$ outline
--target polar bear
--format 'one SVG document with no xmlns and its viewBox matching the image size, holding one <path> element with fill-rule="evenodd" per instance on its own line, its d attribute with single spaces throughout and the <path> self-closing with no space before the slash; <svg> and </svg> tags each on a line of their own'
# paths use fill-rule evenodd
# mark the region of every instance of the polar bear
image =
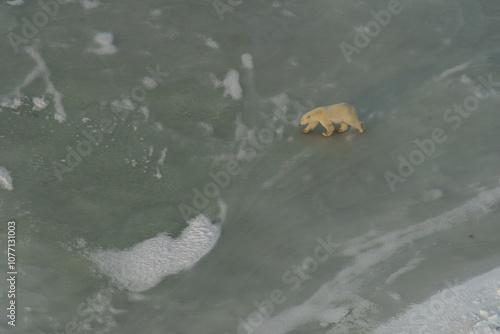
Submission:
<svg viewBox="0 0 500 334">
<path fill-rule="evenodd" d="M 338 132 L 343 132 L 347 130 L 349 125 L 358 129 L 361 133 L 366 129 L 359 121 L 355 109 L 352 105 L 345 103 L 340 103 L 324 107 L 317 108 L 308 112 L 301 118 L 300 125 L 309 125 L 304 129 L 300 131 L 303 133 L 308 133 L 315 128 L 316 128 L 319 123 L 328 131 L 321 133 L 325 136 L 331 136 L 335 129 L 332 123 L 336 124 L 340 124 L 340 128 L 337 129 Z"/>
</svg>

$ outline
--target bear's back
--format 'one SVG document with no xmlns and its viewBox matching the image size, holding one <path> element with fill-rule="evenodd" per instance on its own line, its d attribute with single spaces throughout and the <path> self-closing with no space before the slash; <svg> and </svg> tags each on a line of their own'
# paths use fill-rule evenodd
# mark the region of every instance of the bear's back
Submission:
<svg viewBox="0 0 500 334">
<path fill-rule="evenodd" d="M 353 106 L 347 103 L 339 103 L 325 107 L 328 119 L 332 122 L 337 124 L 343 122 L 347 121 L 348 122 L 352 120 L 357 119 L 355 110 Z"/>
</svg>

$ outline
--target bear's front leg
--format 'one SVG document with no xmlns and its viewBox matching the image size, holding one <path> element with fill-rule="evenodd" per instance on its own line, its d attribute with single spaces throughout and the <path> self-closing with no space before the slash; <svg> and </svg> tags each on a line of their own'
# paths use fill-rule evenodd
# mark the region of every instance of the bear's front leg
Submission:
<svg viewBox="0 0 500 334">
<path fill-rule="evenodd" d="M 341 125 L 340 128 L 337 129 L 337 132 L 342 133 L 340 132 L 344 132 L 348 130 L 348 124 L 344 122 L 343 122 L 339 125 Z"/>
<path fill-rule="evenodd" d="M 323 122 L 321 122 L 321 125 L 328 131 L 321 133 L 325 136 L 331 136 L 333 133 L 335 129 L 331 122 L 327 122 L 329 123 Z"/>
<path fill-rule="evenodd" d="M 304 129 L 300 131 L 305 134 L 306 134 L 310 132 L 312 130 L 318 126 L 319 122 L 317 121 L 313 121 L 308 124 L 308 126 Z"/>
</svg>

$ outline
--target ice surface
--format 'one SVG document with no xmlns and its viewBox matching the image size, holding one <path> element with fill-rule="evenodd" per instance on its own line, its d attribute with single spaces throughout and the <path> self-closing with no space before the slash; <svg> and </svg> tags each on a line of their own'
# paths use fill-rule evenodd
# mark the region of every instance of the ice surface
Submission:
<svg viewBox="0 0 500 334">
<path fill-rule="evenodd" d="M 465 70 L 472 62 L 473 61 L 469 61 L 469 62 L 464 63 L 456 66 L 452 68 L 448 69 L 444 71 L 439 75 L 438 80 L 444 79 L 445 78 L 452 74 Z"/>
<path fill-rule="evenodd" d="M 13 183 L 10 173 L 5 167 L 1 167 L 0 165 L 0 187 L 7 190 L 14 190 Z"/>
<path fill-rule="evenodd" d="M 23 84 L 16 89 L 16 91 L 20 91 L 20 89 L 33 81 L 37 76 L 41 76 L 44 80 L 46 84 L 46 92 L 53 95 L 54 104 L 56 111 L 54 117 L 57 121 L 62 122 L 66 120 L 66 113 L 63 106 L 62 101 L 62 95 L 55 87 L 53 83 L 50 79 L 50 73 L 43 59 L 38 51 L 33 47 L 27 47 L 26 52 L 36 61 L 37 65 L 36 67 L 25 80 Z"/>
<path fill-rule="evenodd" d="M 303 151 L 296 154 L 288 160 L 281 162 L 281 166 L 280 170 L 277 174 L 266 180 L 260 185 L 263 190 L 268 190 L 281 180 L 286 177 L 289 172 L 300 163 L 307 159 L 311 154 L 310 150 L 304 149 Z"/>
<path fill-rule="evenodd" d="M 33 108 L 31 108 L 35 111 L 40 111 L 46 108 L 48 104 L 48 102 L 45 98 L 41 97 L 34 97 L 33 100 Z"/>
<path fill-rule="evenodd" d="M 478 322 L 474 327 L 471 334 L 494 334 L 500 331 L 500 307 L 492 307 L 492 311 L 484 311 L 480 313 L 483 319 Z"/>
<path fill-rule="evenodd" d="M 144 122 L 147 122 L 149 119 L 150 112 L 147 106 L 143 106 L 139 107 L 138 111 L 142 113 L 144 116 Z"/>
<path fill-rule="evenodd" d="M 16 97 L 14 98 L 8 98 L 4 97 L 1 102 L 0 105 L 4 107 L 12 109 L 16 109 L 22 105 L 23 103 L 21 99 Z"/>
<path fill-rule="evenodd" d="M 163 165 L 165 160 L 166 154 L 168 149 L 165 146 L 165 149 L 164 147 L 160 153 L 160 156 L 158 160 L 158 164 L 161 165 Z"/>
<path fill-rule="evenodd" d="M 153 78 L 149 76 L 145 76 L 142 81 L 143 86 L 148 89 L 151 90 L 157 87 L 158 84 L 157 83 Z"/>
<path fill-rule="evenodd" d="M 224 92 L 223 97 L 230 95 L 232 99 L 237 100 L 241 99 L 242 95 L 242 89 L 240 85 L 239 78 L 239 74 L 236 70 L 232 69 L 228 71 L 228 72 L 222 82 L 216 78 L 216 76 L 212 73 L 210 74 L 210 78 L 216 88 L 219 87 L 224 87 Z"/>
<path fill-rule="evenodd" d="M 409 261 L 406 265 L 390 275 L 386 280 L 386 284 L 390 284 L 394 282 L 396 280 L 402 275 L 416 268 L 420 262 L 424 260 L 418 253 L 414 258 Z"/>
<path fill-rule="evenodd" d="M 425 2 L 401 1 L 402 12 L 394 15 L 374 33 L 374 25 L 388 19 L 389 1 L 284 1 L 256 2 L 188 0 L 156 3 L 73 0 L 59 2 L 59 11 L 44 24 L 43 8 L 37 3 L 10 1 L 0 8 L 0 27 L 5 36 L 0 65 L 0 164 L 10 171 L 8 178 L 3 172 L 0 190 L 0 217 L 19 217 L 19 241 L 23 246 L 23 275 L 18 282 L 19 295 L 30 302 L 19 309 L 18 331 L 60 333 L 78 323 L 74 332 L 111 333 L 238 333 L 238 319 L 257 314 L 254 301 L 270 300 L 270 291 L 281 288 L 287 300 L 274 308 L 256 333 L 290 333 L 367 334 L 443 289 L 445 280 L 462 282 L 498 267 L 500 251 L 498 186 L 500 73 L 497 23 L 500 17 L 500 8 L 494 2 L 459 0 Z M 351 103 L 368 130 L 362 134 L 352 131 L 323 138 L 321 126 L 310 135 L 302 135 L 295 117 L 316 107 L 341 102 Z M 386 170 L 398 173 L 398 155 L 407 158 L 417 150 L 415 139 L 426 141 L 437 127 L 448 135 L 392 193 L 383 176 Z M 293 291 L 282 279 L 285 272 L 313 254 L 317 236 L 331 235 L 336 247 L 333 255 Z M 208 220 L 225 220 L 221 236 L 209 254 L 189 269 L 216 240 L 209 224 L 187 229 L 178 204 L 196 205 Z M 477 296 L 471 320 L 458 333 L 493 330 L 498 312 Z M 108 284 L 144 291 L 128 295 L 122 290 L 104 297 L 102 287 Z M 54 176 L 54 161 L 70 166 L 62 183 Z M 455 105 L 473 101 L 480 100 L 476 111 L 457 110 Z M 23 38 L 17 53 L 8 45 L 11 32 Z M 344 42 L 356 47 L 349 63 L 339 45 Z M 461 117 L 462 126 L 455 131 L 442 115 Z M 202 198 L 213 184 L 220 186 L 220 194 Z M 135 98 L 138 86 L 148 91 L 143 101 Z M 106 133 L 101 126 L 110 120 L 115 130 Z M 231 174 L 227 163 L 237 163 L 239 173 Z M 220 17 L 214 5 L 224 3 L 224 12 Z M 93 254 L 95 262 L 82 260 L 82 254 Z M 476 88 L 491 75 L 493 84 Z M 196 233 L 195 248 L 185 240 Z M 1 333 L 10 331 L 4 321 L 0 326 Z M 161 278 L 184 269 L 189 272 Z"/>
<path fill-rule="evenodd" d="M 220 235 L 220 226 L 212 224 L 207 217 L 200 215 L 188 221 L 187 226 L 179 237 L 174 239 L 166 234 L 162 234 L 138 244 L 129 249 L 121 251 L 93 251 L 89 253 L 89 258 L 98 266 L 101 271 L 112 278 L 120 287 L 136 292 L 145 291 L 157 285 L 165 277 L 191 268 L 214 247 Z"/>
<path fill-rule="evenodd" d="M 24 47 L 24 51 L 36 62 L 36 66 L 29 73 L 21 84 L 14 88 L 10 96 L 12 97 L 3 97 L 2 100 L 1 105 L 12 109 L 16 109 L 22 105 L 22 90 L 33 83 L 37 78 L 41 78 L 45 84 L 45 93 L 52 95 L 54 104 L 55 111 L 54 118 L 60 122 L 64 122 L 67 117 L 62 100 L 63 95 L 57 90 L 51 79 L 49 70 L 43 58 L 35 46 Z M 43 97 L 34 97 L 33 100 L 34 105 L 33 110 L 41 110 L 45 108 L 48 103 Z"/>
<path fill-rule="evenodd" d="M 91 47 L 86 49 L 85 52 L 93 53 L 99 55 L 110 55 L 116 53 L 118 49 L 113 44 L 113 34 L 108 32 L 97 32 L 94 37 L 94 41 L 99 47 Z"/>
<path fill-rule="evenodd" d="M 14 6 L 20 6 L 24 4 L 24 0 L 12 0 L 10 1 L 6 1 L 7 4 Z"/>
<path fill-rule="evenodd" d="M 230 95 L 234 100 L 239 100 L 242 96 L 242 89 L 239 83 L 239 74 L 236 70 L 232 69 L 227 74 L 224 80 L 223 81 L 223 86 L 225 87 L 224 96 Z"/>
<path fill-rule="evenodd" d="M 201 36 L 206 46 L 207 46 L 215 50 L 220 48 L 220 47 L 219 43 L 214 40 L 213 38 L 204 36 Z"/>
<path fill-rule="evenodd" d="M 470 199 L 457 207 L 440 215 L 404 229 L 394 230 L 378 237 L 360 238 L 346 244 L 352 244 L 344 249 L 341 254 L 354 257 L 354 261 L 350 265 L 346 266 L 329 282 L 325 284 L 310 298 L 303 303 L 286 310 L 275 316 L 269 318 L 255 332 L 263 334 L 272 332 L 277 334 L 286 333 L 300 326 L 313 321 L 325 322 L 318 317 L 318 313 L 330 309 L 330 305 L 341 305 L 347 301 L 351 306 L 360 310 L 367 309 L 365 300 L 353 292 L 359 290 L 363 283 L 364 277 L 369 274 L 373 274 L 378 264 L 389 259 L 410 243 L 439 231 L 447 230 L 457 225 L 465 223 L 472 217 L 478 217 L 488 213 L 483 209 L 497 206 L 500 202 L 500 186 L 488 191 L 484 191 L 475 197 Z M 337 322 L 334 328 L 343 332 L 350 329 L 350 322 L 354 320 L 347 317 L 343 321 Z M 406 269 L 412 269 L 418 264 L 419 260 L 414 260 Z M 393 275 L 391 281 L 397 278 Z"/>
<path fill-rule="evenodd" d="M 82 6 L 86 9 L 92 9 L 97 7 L 101 5 L 101 2 L 98 0 L 80 0 Z"/>
<path fill-rule="evenodd" d="M 474 278 L 462 284 L 442 290 L 423 303 L 415 305 L 394 320 L 378 328 L 374 333 L 379 334 L 408 333 L 458 333 L 485 334 L 498 333 L 500 306 L 500 267 L 487 273 Z M 472 331 L 465 330 L 472 327 Z"/>
<path fill-rule="evenodd" d="M 253 62 L 252 55 L 248 53 L 246 53 L 241 56 L 243 67 L 247 69 L 253 69 Z"/>
</svg>

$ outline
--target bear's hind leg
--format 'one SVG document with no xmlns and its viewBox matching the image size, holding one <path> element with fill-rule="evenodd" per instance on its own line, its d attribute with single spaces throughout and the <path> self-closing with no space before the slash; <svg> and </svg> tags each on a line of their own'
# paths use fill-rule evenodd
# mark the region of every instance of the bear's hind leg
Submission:
<svg viewBox="0 0 500 334">
<path fill-rule="evenodd" d="M 337 129 L 337 132 L 344 132 L 348 130 L 348 124 L 344 122 L 340 123 L 340 126 L 341 124 L 340 128 Z"/>
<path fill-rule="evenodd" d="M 361 122 L 360 124 L 359 120 L 357 123 L 353 124 L 348 124 L 355 128 L 359 130 L 360 134 L 361 133 L 365 130 L 365 128 Z"/>
<path fill-rule="evenodd" d="M 306 134 L 310 132 L 312 130 L 318 126 L 319 122 L 317 121 L 313 121 L 308 124 L 308 126 L 304 129 L 300 131 L 305 134 Z"/>
<path fill-rule="evenodd" d="M 328 131 L 321 133 L 325 136 L 331 136 L 333 133 L 335 129 L 331 122 L 327 122 L 329 123 L 323 122 L 321 122 L 321 125 Z"/>
</svg>

